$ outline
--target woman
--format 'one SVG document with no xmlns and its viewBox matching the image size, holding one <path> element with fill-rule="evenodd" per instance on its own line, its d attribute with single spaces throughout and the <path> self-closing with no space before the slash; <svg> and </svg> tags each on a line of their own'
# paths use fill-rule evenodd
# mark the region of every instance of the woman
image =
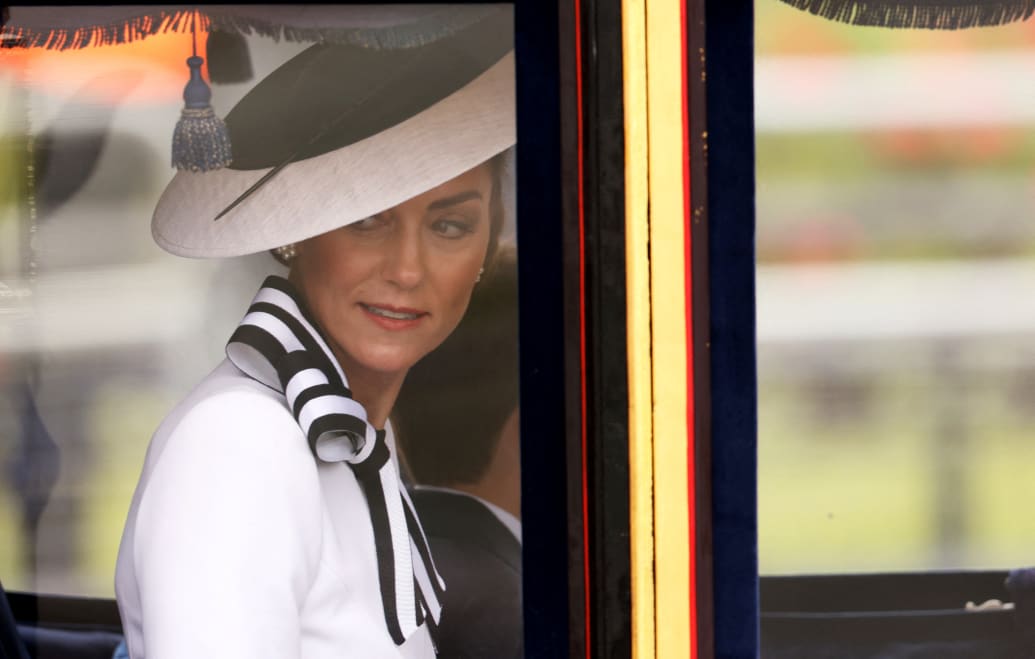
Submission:
<svg viewBox="0 0 1035 659">
<path fill-rule="evenodd" d="M 152 230 L 161 247 L 183 256 L 230 256 L 272 249 L 291 267 L 288 278 L 269 277 L 227 346 L 227 358 L 165 419 L 152 440 L 120 547 L 115 584 L 131 657 L 365 658 L 434 656 L 434 635 L 443 589 L 414 510 L 400 484 L 386 420 L 409 367 L 444 340 L 460 320 L 481 272 L 490 265 L 501 220 L 500 155 L 514 143 L 512 40 L 509 9 L 471 7 L 401 49 L 322 45 L 307 50 L 264 79 L 226 118 L 234 153 L 233 169 L 176 175 L 157 207 Z"/>
</svg>

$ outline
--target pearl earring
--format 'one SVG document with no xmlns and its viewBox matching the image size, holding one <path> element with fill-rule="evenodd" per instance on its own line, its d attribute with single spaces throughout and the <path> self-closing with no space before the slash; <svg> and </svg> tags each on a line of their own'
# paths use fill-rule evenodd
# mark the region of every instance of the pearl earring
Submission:
<svg viewBox="0 0 1035 659">
<path fill-rule="evenodd" d="M 475 280 L 475 283 L 479 283 L 481 280 L 482 276 L 484 273 L 484 267 L 483 267 L 479 269 L 479 270 Z"/>
<path fill-rule="evenodd" d="M 271 250 L 272 254 L 278 261 L 284 265 L 289 265 L 297 255 L 297 247 L 295 243 L 289 243 L 289 244 L 278 247 Z"/>
</svg>

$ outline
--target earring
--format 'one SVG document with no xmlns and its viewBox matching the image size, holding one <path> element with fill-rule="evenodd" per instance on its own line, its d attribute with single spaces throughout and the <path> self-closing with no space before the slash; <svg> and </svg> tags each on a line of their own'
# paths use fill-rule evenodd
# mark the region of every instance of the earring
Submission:
<svg viewBox="0 0 1035 659">
<path fill-rule="evenodd" d="M 297 247 L 295 243 L 291 243 L 272 249 L 271 252 L 278 261 L 284 265 L 289 265 L 297 255 Z"/>
<path fill-rule="evenodd" d="M 475 280 L 475 283 L 479 283 L 481 280 L 482 276 L 484 273 L 484 267 L 483 267 L 479 269 L 479 270 Z"/>
</svg>

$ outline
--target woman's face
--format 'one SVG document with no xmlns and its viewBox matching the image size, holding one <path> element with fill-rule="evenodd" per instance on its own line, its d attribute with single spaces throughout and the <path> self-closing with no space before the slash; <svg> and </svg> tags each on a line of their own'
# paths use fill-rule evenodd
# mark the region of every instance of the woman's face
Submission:
<svg viewBox="0 0 1035 659">
<path fill-rule="evenodd" d="M 390 375 L 404 374 L 414 363 L 441 343 L 454 329 L 464 313 L 486 254 L 490 232 L 491 169 L 483 164 L 439 186 L 371 218 L 329 232 L 300 243 L 291 273 L 347 374 L 360 375 L 360 371 Z"/>
</svg>

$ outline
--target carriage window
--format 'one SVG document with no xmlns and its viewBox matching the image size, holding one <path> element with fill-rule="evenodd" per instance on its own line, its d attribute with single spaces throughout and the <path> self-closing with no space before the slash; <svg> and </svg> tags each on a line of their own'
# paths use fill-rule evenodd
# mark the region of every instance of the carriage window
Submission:
<svg viewBox="0 0 1035 659">
<path fill-rule="evenodd" d="M 180 21 L 127 43 L 84 44 L 66 33 L 31 45 L 7 31 L 0 53 L 0 401 L 0 579 L 7 590 L 112 598 L 117 551 L 150 438 L 163 418 L 225 357 L 225 347 L 267 274 L 288 274 L 265 246 L 249 257 L 182 259 L 157 247 L 150 224 L 158 199 L 177 171 L 170 163 L 191 149 L 172 146 L 190 72 L 185 62 L 195 48 L 207 58 L 200 74 L 211 83 L 211 108 L 223 118 L 261 81 L 318 41 L 327 42 L 333 65 L 356 64 L 356 54 L 408 49 L 424 58 L 369 55 L 365 62 L 401 62 L 396 76 L 357 99 L 403 109 L 383 121 L 357 120 L 352 100 L 313 92 L 315 73 L 307 83 L 313 107 L 338 111 L 338 119 L 288 125 L 292 164 L 360 144 L 378 154 L 378 137 L 407 119 L 413 136 L 441 136 L 469 112 L 511 102 L 511 41 L 497 36 L 513 29 L 510 5 L 362 6 L 222 6 L 203 10 L 163 7 Z M 465 270 L 452 278 L 452 325 L 411 350 L 405 397 L 396 399 L 390 422 L 407 483 L 431 546 L 452 540 L 440 521 L 457 505 L 478 519 L 464 527 L 476 541 L 486 528 L 508 565 L 506 611 L 515 625 L 501 641 L 520 639 L 520 542 L 516 288 L 515 161 L 504 113 L 481 133 L 466 124 L 463 132 L 479 142 L 449 161 L 450 149 L 423 148 L 434 157 L 413 160 L 438 177 L 434 184 L 414 174 L 384 195 L 410 193 L 377 208 L 392 208 L 476 171 L 474 183 L 411 214 L 430 230 L 416 234 L 453 259 L 466 246 Z M 145 6 L 77 8 L 68 21 L 50 8 L 12 8 L 11 24 L 70 25 L 112 12 L 151 11 Z M 432 312 L 379 301 L 399 308 L 363 307 L 384 332 L 407 329 Z M 451 70 L 443 83 L 398 91 L 416 76 L 414 62 Z M 469 546 L 462 537 L 451 556 L 438 561 L 440 573 L 459 568 Z M 358 177 L 355 152 L 351 162 L 323 168 L 333 176 Z M 323 144 L 310 134 L 318 129 L 341 142 L 311 154 Z M 495 579 L 500 571 L 487 559 L 479 575 Z M 414 363 L 426 352 L 437 360 L 418 369 Z M 266 168 L 238 163 L 231 173 Z M 353 188 L 381 189 L 350 179 Z M 291 208 L 292 216 L 288 227 L 304 223 Z M 200 23 L 192 40 L 191 12 Z M 337 227 L 320 228 L 290 243 Z M 462 371 L 456 354 L 470 363 Z M 422 129 L 432 120 L 438 132 Z"/>
<path fill-rule="evenodd" d="M 1035 519 L 1019 512 L 1035 495 L 1035 301 L 1035 98 L 1028 92 L 1035 63 L 1035 31 L 1031 22 L 953 32 L 858 28 L 823 20 L 775 1 L 756 4 L 756 97 L 758 194 L 759 500 L 760 570 L 763 574 L 1015 567 L 1029 563 L 1035 540 Z"/>
</svg>

